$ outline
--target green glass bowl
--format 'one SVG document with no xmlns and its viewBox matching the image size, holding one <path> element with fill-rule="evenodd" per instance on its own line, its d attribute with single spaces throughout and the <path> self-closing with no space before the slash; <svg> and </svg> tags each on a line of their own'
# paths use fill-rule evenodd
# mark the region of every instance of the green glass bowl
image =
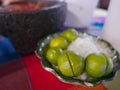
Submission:
<svg viewBox="0 0 120 90">
<path fill-rule="evenodd" d="M 93 87 L 101 83 L 102 82 L 109 81 L 113 80 L 116 74 L 116 73 L 120 68 L 120 56 L 119 52 L 114 49 L 110 43 L 106 41 L 99 37 L 90 35 L 91 36 L 95 39 L 101 42 L 107 43 L 105 44 L 109 47 L 110 51 L 114 54 L 113 55 L 111 58 L 113 59 L 114 66 L 113 70 L 109 75 L 96 79 L 86 80 L 88 81 L 81 80 L 73 77 L 69 77 L 62 75 L 58 69 L 59 68 L 56 68 L 53 64 L 52 66 L 46 58 L 46 53 L 49 47 L 49 45 L 48 45 L 50 41 L 53 37 L 57 36 L 61 33 L 55 33 L 50 35 L 49 35 L 43 38 L 39 41 L 37 46 L 38 46 L 35 52 L 36 54 L 40 59 L 40 61 L 44 69 L 52 73 L 57 77 L 58 77 L 58 79 L 64 82 L 69 83 L 75 83 L 80 84 L 84 86 L 91 87 Z M 87 33 L 83 33 L 79 32 L 80 35 L 86 34 Z M 89 35 L 88 33 L 87 35 Z"/>
</svg>

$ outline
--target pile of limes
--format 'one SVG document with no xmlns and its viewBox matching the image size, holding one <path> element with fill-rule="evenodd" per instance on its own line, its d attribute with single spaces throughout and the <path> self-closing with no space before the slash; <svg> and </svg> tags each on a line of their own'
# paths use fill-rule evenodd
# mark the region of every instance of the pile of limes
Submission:
<svg viewBox="0 0 120 90">
<path fill-rule="evenodd" d="M 107 75 L 111 73 L 113 69 L 113 63 L 110 58 L 110 57 L 107 56 L 103 53 L 93 53 L 89 55 L 85 58 L 84 58 L 81 56 L 76 53 L 78 52 L 75 52 L 67 50 L 68 45 L 78 37 L 78 32 L 74 29 L 68 29 L 64 31 L 60 34 L 61 35 L 55 37 L 50 41 L 49 45 L 50 47 L 47 52 L 46 55 L 47 60 L 52 64 L 58 66 L 58 68 L 62 74 L 66 76 L 71 77 L 77 76 L 83 73 L 83 72 L 87 72 L 88 75 L 94 78 L 99 78 L 103 76 Z"/>
</svg>

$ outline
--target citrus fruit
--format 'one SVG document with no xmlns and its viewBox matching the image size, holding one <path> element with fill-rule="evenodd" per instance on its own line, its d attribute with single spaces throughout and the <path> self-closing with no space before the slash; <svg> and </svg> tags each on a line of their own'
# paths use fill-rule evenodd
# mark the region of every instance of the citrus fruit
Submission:
<svg viewBox="0 0 120 90">
<path fill-rule="evenodd" d="M 105 76 L 111 73 L 113 69 L 113 63 L 110 57 L 105 55 L 106 57 L 107 62 L 107 66 L 106 71 L 104 75 Z"/>
<path fill-rule="evenodd" d="M 57 65 L 57 61 L 58 57 L 63 51 L 62 49 L 58 48 L 49 48 L 46 54 L 46 57 L 51 64 Z"/>
<path fill-rule="evenodd" d="M 107 62 L 106 58 L 103 54 L 99 54 L 93 53 L 89 55 L 88 56 L 86 59 L 86 71 L 88 74 L 89 75 L 95 78 L 99 78 L 103 76 L 105 74 L 107 66 Z"/>
<path fill-rule="evenodd" d="M 74 41 L 78 36 L 78 32 L 74 29 L 68 29 L 66 30 L 61 33 L 62 36 L 66 38 L 69 42 Z"/>
<path fill-rule="evenodd" d="M 59 56 L 58 61 L 58 67 L 61 72 L 63 75 L 71 77 L 76 76 L 82 73 L 84 69 L 84 61 L 82 57 L 71 51 L 67 51 L 63 53 Z"/>
<path fill-rule="evenodd" d="M 68 42 L 64 37 L 58 36 L 56 37 L 54 37 L 50 42 L 50 47 L 55 47 L 64 49 L 67 48 L 68 44 Z"/>
</svg>

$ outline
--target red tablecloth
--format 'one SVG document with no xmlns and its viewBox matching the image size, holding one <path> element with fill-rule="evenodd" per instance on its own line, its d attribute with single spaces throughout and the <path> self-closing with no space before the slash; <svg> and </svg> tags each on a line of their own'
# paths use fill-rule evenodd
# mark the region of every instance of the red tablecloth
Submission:
<svg viewBox="0 0 120 90">
<path fill-rule="evenodd" d="M 79 85 L 64 83 L 59 80 L 54 75 L 47 71 L 43 69 L 41 65 L 40 60 L 36 55 L 31 55 L 29 56 L 28 56 L 14 60 L 11 61 L 4 64 L 0 64 L 0 90 L 108 90 L 103 86 L 105 85 L 101 84 L 93 88 L 87 88 L 80 85 Z"/>
<path fill-rule="evenodd" d="M 101 84 L 93 88 L 87 88 L 80 85 L 76 85 L 64 83 L 57 79 L 54 75 L 49 72 L 48 72 L 42 68 L 40 61 L 36 55 L 30 55 L 32 56 L 27 56 L 22 58 L 23 64 L 24 62 L 25 67 L 27 70 L 28 74 L 32 87 L 33 90 L 108 90 L 102 85 L 104 84 Z"/>
</svg>

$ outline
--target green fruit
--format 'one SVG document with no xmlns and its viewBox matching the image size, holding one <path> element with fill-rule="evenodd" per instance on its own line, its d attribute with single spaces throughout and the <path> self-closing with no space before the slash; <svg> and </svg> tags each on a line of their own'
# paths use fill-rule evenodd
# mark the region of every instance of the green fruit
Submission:
<svg viewBox="0 0 120 90">
<path fill-rule="evenodd" d="M 63 37 L 59 36 L 54 38 L 50 41 L 50 47 L 55 47 L 64 49 L 67 48 L 68 44 L 67 40 Z"/>
<path fill-rule="evenodd" d="M 109 59 L 111 58 L 105 55 L 106 57 L 107 62 L 107 66 L 106 71 L 104 75 L 105 76 L 111 73 L 113 69 L 113 63 L 111 59 Z"/>
<path fill-rule="evenodd" d="M 69 63 L 68 58 L 66 54 L 64 53 L 60 55 L 58 59 L 58 67 L 62 74 L 66 76 L 70 76 L 70 77 L 74 76 L 72 69 L 70 65 L 70 61 Z"/>
<path fill-rule="evenodd" d="M 71 67 L 73 70 L 74 76 L 78 76 L 77 75 L 82 73 L 84 68 L 84 62 L 83 57 L 71 51 L 68 51 L 67 54 L 67 56 L 70 61 L 70 63 L 72 67 Z"/>
<path fill-rule="evenodd" d="M 104 75 L 106 71 L 107 66 L 107 62 L 106 57 L 102 54 L 96 54 L 95 53 L 88 55 L 88 56 L 86 60 L 86 72 L 91 76 L 95 78 L 99 78 L 103 76 L 104 76 Z"/>
<path fill-rule="evenodd" d="M 46 54 L 46 57 L 51 64 L 57 65 L 57 60 L 60 54 L 62 54 L 63 50 L 59 48 L 52 48 L 48 49 L 48 50 Z"/>
<path fill-rule="evenodd" d="M 78 36 L 78 32 L 76 30 L 72 29 L 68 29 L 61 33 L 62 36 L 66 38 L 69 42 L 74 41 Z"/>
<path fill-rule="evenodd" d="M 84 69 L 84 61 L 82 57 L 71 51 L 67 51 L 63 53 L 59 56 L 58 61 L 58 67 L 62 74 L 66 76 L 71 77 L 76 76 L 82 73 Z"/>
</svg>

